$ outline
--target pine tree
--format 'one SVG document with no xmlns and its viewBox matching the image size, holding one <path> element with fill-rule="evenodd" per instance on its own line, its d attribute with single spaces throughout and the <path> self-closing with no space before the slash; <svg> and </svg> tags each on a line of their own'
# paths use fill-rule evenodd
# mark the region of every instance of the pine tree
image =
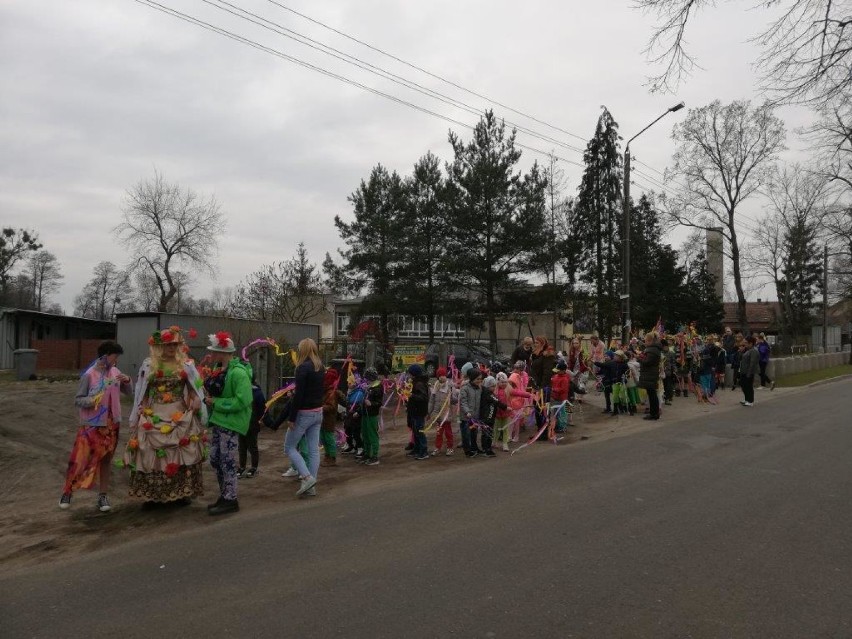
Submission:
<svg viewBox="0 0 852 639">
<path fill-rule="evenodd" d="M 397 281 L 399 285 L 397 303 L 406 315 L 427 318 L 430 344 L 435 341 L 435 318 L 443 311 L 447 291 L 455 289 L 452 283 L 454 272 L 447 264 L 447 238 L 448 234 L 447 191 L 439 160 L 434 154 L 427 153 L 415 164 L 413 174 L 404 180 L 405 202 L 399 221 L 404 239 L 404 251 L 400 263 Z"/>
<path fill-rule="evenodd" d="M 348 199 L 353 204 L 354 220 L 347 223 L 339 216 L 335 216 L 335 225 L 348 248 L 339 251 L 345 262 L 338 272 L 348 289 L 354 291 L 366 290 L 366 296 L 360 308 L 361 314 L 375 314 L 379 316 L 382 335 L 390 335 L 390 319 L 397 309 L 396 294 L 398 289 L 397 276 L 404 251 L 400 228 L 400 219 L 405 206 L 403 182 L 396 172 L 390 173 L 381 165 L 377 165 L 372 171 L 368 180 L 362 181 L 359 187 Z"/>
<path fill-rule="evenodd" d="M 608 337 L 617 322 L 618 299 L 617 288 L 620 272 L 621 204 L 622 172 L 619 146 L 618 125 L 605 107 L 598 121 L 594 137 L 589 141 L 584 156 L 585 169 L 576 202 L 573 224 L 581 278 L 590 288 L 590 292 L 597 301 L 596 330 L 603 337 Z"/>
<path fill-rule="evenodd" d="M 517 286 L 520 280 L 517 276 L 534 271 L 534 257 L 547 249 L 542 243 L 544 220 L 546 179 L 536 163 L 524 176 L 516 169 L 522 153 L 515 147 L 515 130 L 507 134 L 504 124 L 489 110 L 475 127 L 472 140 L 466 144 L 452 131 L 449 136 L 455 155 L 453 162 L 447 166 L 451 202 L 449 238 L 450 253 L 455 263 L 455 272 L 463 276 L 481 304 L 488 327 L 491 348 L 496 351 L 496 317 L 502 292 Z"/>
<path fill-rule="evenodd" d="M 784 253 L 786 257 L 783 273 L 784 277 L 779 286 L 779 296 L 786 322 L 792 336 L 799 336 L 808 333 L 812 322 L 811 317 L 814 305 L 814 298 L 821 285 L 823 277 L 823 267 L 817 242 L 817 231 L 816 224 L 805 217 L 796 217 L 791 223 L 784 235 Z"/>
</svg>

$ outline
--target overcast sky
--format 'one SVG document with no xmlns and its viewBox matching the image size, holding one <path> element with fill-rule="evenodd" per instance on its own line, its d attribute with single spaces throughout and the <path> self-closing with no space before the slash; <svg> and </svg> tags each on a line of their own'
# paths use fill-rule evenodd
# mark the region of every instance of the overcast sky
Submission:
<svg viewBox="0 0 852 639">
<path fill-rule="evenodd" d="M 201 29 L 131 0 L 4 0 L 0 10 L 0 225 L 32 228 L 61 263 L 66 282 L 55 299 L 69 312 L 97 262 L 108 259 L 121 264 L 125 257 L 110 231 L 120 219 L 123 192 L 158 169 L 168 180 L 217 197 L 227 217 L 227 230 L 221 240 L 218 278 L 197 277 L 192 294 L 204 297 L 214 286 L 232 286 L 262 264 L 291 257 L 298 242 L 303 240 L 315 262 L 339 246 L 333 215 L 352 215 L 346 198 L 377 162 L 404 174 L 429 149 L 444 160 L 451 158 L 446 134 L 451 127 L 467 140 L 470 131 Z M 748 42 L 770 15 L 746 2 L 728 2 L 697 17 L 689 34 L 690 47 L 702 66 L 675 96 L 650 95 L 643 83 L 651 70 L 642 52 L 653 22 L 631 7 L 630 0 L 393 2 L 389 0 L 333 1 L 279 0 L 283 4 L 496 101 L 587 139 L 592 135 L 602 105 L 607 105 L 628 138 L 678 100 L 694 108 L 716 99 L 754 98 L 756 48 Z M 278 50 L 471 125 L 476 117 L 374 76 L 196 0 L 158 0 L 167 5 Z M 481 109 L 487 101 L 462 92 L 307 21 L 267 0 L 229 0 L 232 4 Z M 662 172 L 672 155 L 671 126 L 687 112 L 673 113 L 631 145 L 636 158 Z M 794 129 L 810 121 L 806 110 L 782 109 L 788 128 L 788 159 L 803 159 Z M 495 106 L 498 115 L 583 149 L 584 142 Z M 583 159 L 579 153 L 519 133 L 518 141 L 575 161 Z M 577 190 L 581 168 L 565 163 L 569 191 Z M 756 201 L 747 214 L 759 218 L 761 206 Z M 526 150 L 524 162 L 544 158 Z M 661 177 L 640 165 L 645 174 Z"/>
</svg>

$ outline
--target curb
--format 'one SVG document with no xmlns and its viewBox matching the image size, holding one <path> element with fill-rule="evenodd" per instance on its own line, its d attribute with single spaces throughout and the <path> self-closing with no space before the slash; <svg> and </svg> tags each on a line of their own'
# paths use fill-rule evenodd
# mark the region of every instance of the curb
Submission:
<svg viewBox="0 0 852 639">
<path fill-rule="evenodd" d="M 848 379 L 852 379 L 852 373 L 839 376 L 817 381 L 805 386 L 808 388 L 821 385 L 843 380 Z"/>
</svg>

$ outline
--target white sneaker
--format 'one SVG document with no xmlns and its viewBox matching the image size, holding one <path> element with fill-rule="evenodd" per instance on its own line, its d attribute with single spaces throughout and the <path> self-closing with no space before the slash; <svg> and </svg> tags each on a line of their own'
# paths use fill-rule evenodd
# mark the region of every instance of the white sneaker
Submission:
<svg viewBox="0 0 852 639">
<path fill-rule="evenodd" d="M 100 494 L 97 501 L 97 507 L 100 512 L 108 512 L 111 510 L 111 506 L 109 502 L 106 494 Z"/>
<path fill-rule="evenodd" d="M 317 482 L 316 478 L 312 476 L 309 476 L 301 480 L 300 488 L 295 495 L 300 496 L 308 491 L 315 486 Z"/>
<path fill-rule="evenodd" d="M 282 473 L 282 477 L 288 478 L 293 477 L 297 477 L 299 473 L 298 472 L 295 468 L 291 467 L 286 472 Z"/>
<path fill-rule="evenodd" d="M 434 449 L 431 454 L 432 456 L 436 456 L 440 454 L 441 450 L 439 449 Z"/>
<path fill-rule="evenodd" d="M 454 453 L 454 449 L 452 448 L 448 448 L 446 451 L 445 455 L 448 456 L 452 456 Z"/>
<path fill-rule="evenodd" d="M 507 443 L 504 443 L 502 447 L 502 450 L 505 452 L 510 452 L 510 449 Z"/>
<path fill-rule="evenodd" d="M 752 402 L 745 402 L 746 401 L 742 402 L 742 404 L 743 406 L 750 407 L 754 405 Z"/>
</svg>

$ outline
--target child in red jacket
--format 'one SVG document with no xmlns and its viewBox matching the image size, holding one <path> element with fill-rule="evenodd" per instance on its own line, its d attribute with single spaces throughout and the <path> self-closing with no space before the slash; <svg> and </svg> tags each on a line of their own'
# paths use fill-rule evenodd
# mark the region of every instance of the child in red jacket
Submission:
<svg viewBox="0 0 852 639">
<path fill-rule="evenodd" d="M 564 432 L 568 423 L 568 405 L 563 403 L 568 401 L 570 391 L 571 377 L 567 370 L 567 364 L 563 361 L 559 361 L 556 366 L 555 373 L 551 378 L 550 382 L 551 392 L 550 396 L 551 404 L 557 412 L 556 417 L 556 432 Z M 560 408 L 556 408 L 559 404 L 564 404 Z"/>
</svg>

